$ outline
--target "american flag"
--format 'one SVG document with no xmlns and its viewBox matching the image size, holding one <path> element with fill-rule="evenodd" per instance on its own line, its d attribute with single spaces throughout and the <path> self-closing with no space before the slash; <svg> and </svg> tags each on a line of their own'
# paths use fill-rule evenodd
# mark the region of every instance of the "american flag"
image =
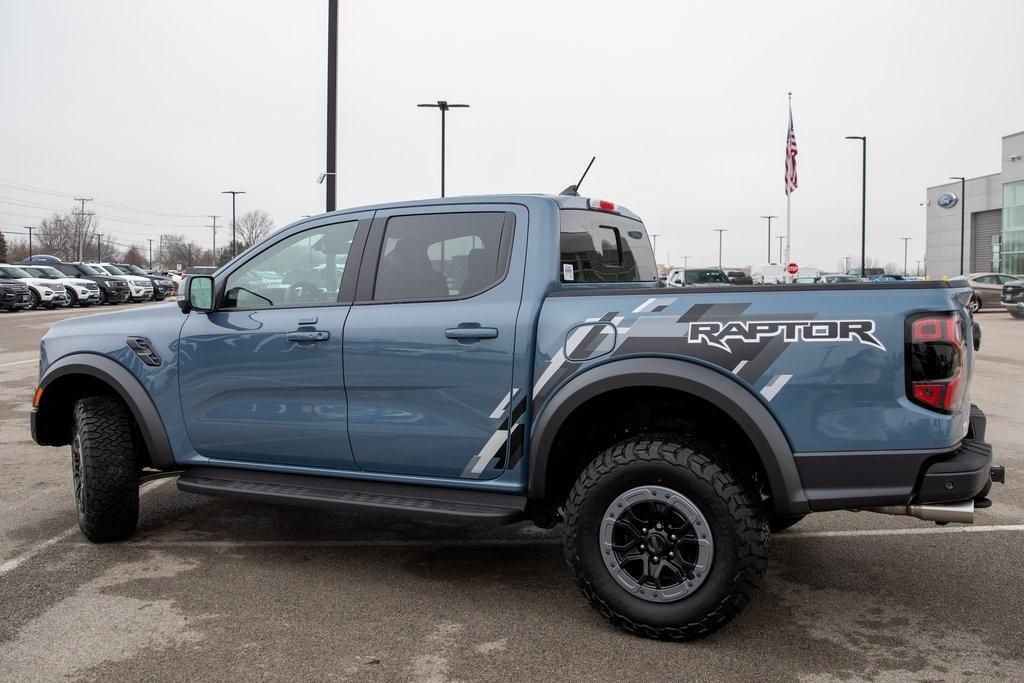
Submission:
<svg viewBox="0 0 1024 683">
<path fill-rule="evenodd" d="M 785 169 L 785 192 L 788 197 L 798 186 L 797 177 L 797 156 L 798 152 L 793 123 L 792 109 L 790 104 L 789 113 L 789 123 L 787 139 Z"/>
</svg>

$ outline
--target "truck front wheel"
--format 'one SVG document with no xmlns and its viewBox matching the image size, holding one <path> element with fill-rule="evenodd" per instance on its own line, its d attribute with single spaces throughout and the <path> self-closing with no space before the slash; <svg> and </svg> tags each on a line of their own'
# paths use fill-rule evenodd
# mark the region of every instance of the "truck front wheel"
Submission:
<svg viewBox="0 0 1024 683">
<path fill-rule="evenodd" d="M 578 587 L 594 607 L 614 625 L 637 635 L 668 640 L 688 640 L 708 635 L 735 617 L 750 600 L 767 565 L 768 522 L 755 494 L 739 475 L 701 452 L 701 446 L 672 435 L 625 440 L 606 450 L 583 471 L 569 495 L 565 518 L 565 554 Z"/>
<path fill-rule="evenodd" d="M 133 436 L 132 418 L 124 404 L 115 398 L 102 396 L 84 398 L 76 402 L 74 409 L 74 431 L 72 441 L 72 474 L 80 531 L 91 542 L 105 542 L 123 539 L 133 534 L 137 525 L 139 505 L 138 474 Z"/>
</svg>

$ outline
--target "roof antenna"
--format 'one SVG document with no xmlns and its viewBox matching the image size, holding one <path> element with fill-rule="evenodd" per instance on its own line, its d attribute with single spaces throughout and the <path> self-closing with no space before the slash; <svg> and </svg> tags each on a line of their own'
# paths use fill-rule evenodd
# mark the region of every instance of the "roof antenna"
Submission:
<svg viewBox="0 0 1024 683">
<path fill-rule="evenodd" d="M 567 196 L 579 196 L 578 191 L 579 188 L 585 178 L 596 158 L 596 156 L 592 156 L 592 157 L 586 168 L 577 183 L 569 186 L 560 193 L 560 195 Z"/>
</svg>

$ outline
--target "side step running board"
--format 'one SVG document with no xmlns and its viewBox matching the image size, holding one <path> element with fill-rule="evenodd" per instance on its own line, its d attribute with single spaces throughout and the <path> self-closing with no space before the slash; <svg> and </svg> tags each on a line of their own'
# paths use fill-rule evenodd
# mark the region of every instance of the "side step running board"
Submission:
<svg viewBox="0 0 1024 683">
<path fill-rule="evenodd" d="M 391 514 L 452 521 L 469 521 L 486 524 L 504 524 L 523 519 L 526 497 L 508 494 L 325 477 L 305 476 L 228 468 L 194 467 L 185 471 L 178 479 L 178 488 L 184 492 L 253 501 L 345 510 L 353 512 Z"/>
</svg>

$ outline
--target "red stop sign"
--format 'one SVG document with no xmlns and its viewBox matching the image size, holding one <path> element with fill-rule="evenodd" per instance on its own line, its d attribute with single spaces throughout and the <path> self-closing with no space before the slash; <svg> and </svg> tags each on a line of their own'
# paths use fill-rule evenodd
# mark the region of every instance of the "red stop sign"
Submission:
<svg viewBox="0 0 1024 683">
<path fill-rule="evenodd" d="M 794 262 L 790 262 L 787 266 L 786 270 L 788 274 L 792 275 L 796 275 L 799 270 L 798 264 Z"/>
</svg>

